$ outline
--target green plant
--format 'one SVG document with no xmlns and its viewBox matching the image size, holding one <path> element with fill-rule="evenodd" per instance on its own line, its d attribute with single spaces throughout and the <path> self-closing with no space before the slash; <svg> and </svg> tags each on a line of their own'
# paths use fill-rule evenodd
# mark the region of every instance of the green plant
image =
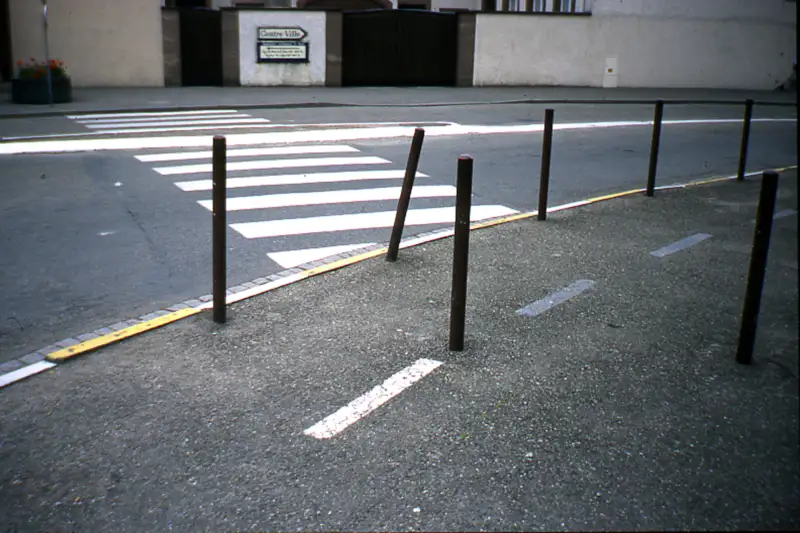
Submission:
<svg viewBox="0 0 800 533">
<path fill-rule="evenodd" d="M 48 62 L 43 61 L 39 61 L 33 58 L 28 61 L 17 60 L 18 74 L 18 78 L 26 80 L 37 79 L 47 79 Z M 69 78 L 66 70 L 65 65 L 61 60 L 51 59 L 49 62 L 49 69 L 53 79 Z"/>
</svg>

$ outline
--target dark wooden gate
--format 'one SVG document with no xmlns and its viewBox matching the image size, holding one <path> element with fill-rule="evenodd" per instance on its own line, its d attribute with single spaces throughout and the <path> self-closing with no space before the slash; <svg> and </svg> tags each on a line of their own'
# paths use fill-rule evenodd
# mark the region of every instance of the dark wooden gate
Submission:
<svg viewBox="0 0 800 533">
<path fill-rule="evenodd" d="M 0 80 L 5 81 L 9 81 L 12 77 L 12 66 L 13 66 L 11 54 L 10 17 L 8 0 L 0 0 Z"/>
<path fill-rule="evenodd" d="M 357 12 L 344 12 L 343 17 L 343 35 L 342 80 L 344 86 L 454 86 L 456 79 L 457 34 L 457 14 L 408 10 L 376 10 Z"/>
<path fill-rule="evenodd" d="M 223 81 L 222 52 L 221 12 L 217 10 L 193 8 L 180 10 L 180 37 L 182 84 L 186 86 L 221 86 Z"/>
</svg>

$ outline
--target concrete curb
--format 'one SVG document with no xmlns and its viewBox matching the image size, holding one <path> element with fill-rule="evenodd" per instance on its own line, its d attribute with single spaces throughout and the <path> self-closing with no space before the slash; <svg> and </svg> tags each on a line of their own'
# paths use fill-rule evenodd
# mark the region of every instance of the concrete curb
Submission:
<svg viewBox="0 0 800 533">
<path fill-rule="evenodd" d="M 504 105 L 537 104 L 541 105 L 574 104 L 595 105 L 604 104 L 627 105 L 653 105 L 658 99 L 518 99 L 512 100 L 412 103 L 377 103 L 373 104 L 336 102 L 302 102 L 290 103 L 222 105 L 145 107 L 118 108 L 72 109 L 0 115 L 0 120 L 11 119 L 61 117 L 72 114 L 144 112 L 209 111 L 234 108 L 240 110 L 329 108 L 395 108 L 476 106 L 485 105 Z M 707 100 L 663 99 L 665 105 L 743 105 L 745 100 Z M 754 104 L 759 106 L 797 107 L 797 102 L 755 101 Z"/>
<path fill-rule="evenodd" d="M 17 359 L 0 364 L 0 388 L 54 367 L 79 355 L 91 352 L 120 341 L 203 312 L 212 308 L 212 296 L 209 294 L 173 305 L 134 319 L 119 322 L 98 330 L 62 340 Z M 386 244 L 379 243 L 312 262 L 265 277 L 256 279 L 228 289 L 226 301 L 230 304 L 257 296 L 279 288 L 385 254 L 388 248 Z M 548 214 L 645 192 L 645 187 L 591 198 L 548 208 Z M 403 240 L 399 246 L 403 249 L 453 236 L 452 228 L 419 234 Z M 481 221 L 470 225 L 472 231 L 530 218 L 537 216 L 537 210 Z M 656 191 L 684 188 L 735 180 L 735 175 L 713 177 L 682 183 L 656 187 Z M 771 170 L 781 173 L 798 168 L 796 164 Z M 746 172 L 746 176 L 760 175 L 764 170 Z"/>
</svg>

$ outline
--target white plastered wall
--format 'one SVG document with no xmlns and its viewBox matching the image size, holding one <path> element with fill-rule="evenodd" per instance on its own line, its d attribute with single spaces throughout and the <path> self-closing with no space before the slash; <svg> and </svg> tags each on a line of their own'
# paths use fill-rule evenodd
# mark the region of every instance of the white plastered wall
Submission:
<svg viewBox="0 0 800 533">
<path fill-rule="evenodd" d="M 313 85 L 320 86 L 325 84 L 326 66 L 326 13 L 319 11 L 291 10 L 238 11 L 239 21 L 240 84 L 244 86 L 306 86 Z M 309 43 L 309 63 L 256 63 L 257 27 L 302 27 L 307 33 L 305 41 Z"/>
<path fill-rule="evenodd" d="M 49 46 L 51 58 L 64 61 L 73 85 L 78 87 L 123 86 L 164 86 L 164 65 L 162 39 L 161 0 L 69 0 L 48 2 Z M 9 6 L 11 23 L 13 60 L 45 59 L 42 4 L 39 0 L 10 0 Z"/>
<path fill-rule="evenodd" d="M 795 9 L 795 1 L 780 0 L 634 0 L 593 0 L 593 13 L 600 15 L 618 14 L 627 15 L 654 16 L 668 18 L 680 17 L 698 19 L 728 20 L 732 19 L 747 20 L 767 20 L 775 22 L 787 22 L 787 16 L 793 16 Z"/>
<path fill-rule="evenodd" d="M 592 16 L 555 16 L 479 14 L 477 18 L 474 78 L 474 85 L 534 85 L 711 88 L 740 89 L 773 89 L 789 77 L 795 56 L 796 37 L 794 4 L 783 0 L 704 0 L 700 2 L 689 0 L 595 0 Z"/>
</svg>

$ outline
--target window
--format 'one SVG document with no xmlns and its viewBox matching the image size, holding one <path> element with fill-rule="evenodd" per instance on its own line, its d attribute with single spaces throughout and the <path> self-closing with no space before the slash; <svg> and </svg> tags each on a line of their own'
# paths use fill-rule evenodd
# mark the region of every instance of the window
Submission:
<svg viewBox="0 0 800 533">
<path fill-rule="evenodd" d="M 544 12 L 567 13 L 591 13 L 592 9 L 592 0 L 527 0 L 527 10 L 531 12 Z"/>
</svg>

